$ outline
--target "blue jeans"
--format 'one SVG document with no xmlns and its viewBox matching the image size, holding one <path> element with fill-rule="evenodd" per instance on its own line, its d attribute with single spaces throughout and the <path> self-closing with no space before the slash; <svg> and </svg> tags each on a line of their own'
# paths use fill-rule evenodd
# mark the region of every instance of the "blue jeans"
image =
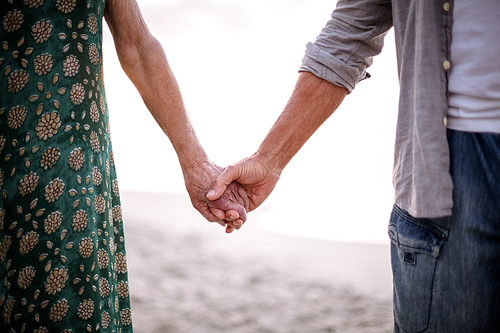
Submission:
<svg viewBox="0 0 500 333">
<path fill-rule="evenodd" d="M 394 285 L 394 333 L 403 332 L 407 333 L 426 332 L 433 333 L 500 332 L 500 135 L 488 133 L 479 134 L 448 130 L 448 139 L 450 150 L 451 174 L 454 184 L 453 200 L 454 204 L 452 216 L 434 219 L 415 218 L 395 205 L 392 213 L 389 228 L 389 235 L 391 239 L 391 257 Z"/>
</svg>

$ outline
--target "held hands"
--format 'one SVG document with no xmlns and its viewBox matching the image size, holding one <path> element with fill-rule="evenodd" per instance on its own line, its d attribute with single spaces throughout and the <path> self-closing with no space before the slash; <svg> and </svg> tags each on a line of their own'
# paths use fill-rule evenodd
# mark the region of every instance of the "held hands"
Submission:
<svg viewBox="0 0 500 333">
<path fill-rule="evenodd" d="M 185 183 L 193 205 L 208 221 L 226 225 L 226 233 L 230 233 L 241 227 L 246 220 L 247 213 L 259 207 L 271 193 L 280 177 L 281 169 L 273 168 L 258 157 L 254 155 L 238 162 L 223 169 L 207 160 L 192 166 L 189 170 L 184 170 Z"/>
<path fill-rule="evenodd" d="M 258 157 L 254 155 L 227 167 L 215 180 L 211 186 L 207 196 L 208 200 L 219 200 L 223 198 L 233 191 L 233 183 L 236 181 L 246 193 L 249 203 L 247 210 L 249 212 L 260 206 L 271 193 L 280 177 L 281 171 L 277 168 L 273 168 Z M 229 224 L 225 232 L 230 233 L 235 229 Z"/>
<path fill-rule="evenodd" d="M 222 168 L 205 159 L 204 161 L 194 164 L 187 169 L 183 170 L 186 187 L 193 205 L 209 222 L 217 222 L 222 225 L 226 225 L 226 232 L 229 233 L 235 229 L 239 229 L 246 220 L 247 216 L 246 214 L 249 208 L 249 202 L 246 191 L 238 184 L 234 182 L 229 182 L 223 193 L 213 200 L 207 199 L 206 194 L 214 179 L 223 172 Z"/>
</svg>

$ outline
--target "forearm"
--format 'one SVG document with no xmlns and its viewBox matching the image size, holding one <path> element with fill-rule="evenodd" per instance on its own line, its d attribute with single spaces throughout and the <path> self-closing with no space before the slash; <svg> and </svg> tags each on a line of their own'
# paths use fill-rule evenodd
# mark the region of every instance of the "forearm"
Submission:
<svg viewBox="0 0 500 333">
<path fill-rule="evenodd" d="M 310 137 L 321 125 L 337 108 L 347 94 L 347 89 L 337 86 L 317 77 L 310 73 L 304 72 L 300 74 L 292 95 L 285 108 L 263 141 L 255 155 L 261 159 L 275 171 L 279 174 L 282 170 Z"/>
<path fill-rule="evenodd" d="M 161 45 L 150 33 L 142 17 L 135 1 L 110 0 L 106 7 L 105 16 L 113 36 L 118 56 L 123 69 L 138 90 L 148 109 L 164 132 L 173 144 L 183 169 L 207 159 L 206 155 L 198 140 L 184 105 L 180 90 Z"/>
<path fill-rule="evenodd" d="M 138 61 L 130 63 L 131 66 L 139 66 L 142 68 L 128 68 L 124 66 L 125 70 L 140 93 L 146 106 L 161 128 L 170 140 L 178 156 L 181 165 L 183 169 L 191 165 L 207 158 L 203 149 L 196 136 L 195 132 L 184 105 L 180 90 L 173 73 L 169 66 L 167 59 L 161 46 L 158 42 L 154 42 L 141 54 Z"/>
</svg>

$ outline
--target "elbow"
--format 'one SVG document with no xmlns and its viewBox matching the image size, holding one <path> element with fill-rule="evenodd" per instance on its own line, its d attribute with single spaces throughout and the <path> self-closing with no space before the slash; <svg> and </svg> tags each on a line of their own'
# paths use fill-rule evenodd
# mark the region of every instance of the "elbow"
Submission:
<svg viewBox="0 0 500 333">
<path fill-rule="evenodd" d="M 147 62 L 148 60 L 148 56 L 150 56 L 156 52 L 158 52 L 159 47 L 162 51 L 161 45 L 155 37 L 148 33 L 147 35 L 142 38 L 137 38 L 133 39 L 125 40 L 119 45 L 116 45 L 117 54 L 121 65 L 124 71 L 128 74 Z"/>
</svg>

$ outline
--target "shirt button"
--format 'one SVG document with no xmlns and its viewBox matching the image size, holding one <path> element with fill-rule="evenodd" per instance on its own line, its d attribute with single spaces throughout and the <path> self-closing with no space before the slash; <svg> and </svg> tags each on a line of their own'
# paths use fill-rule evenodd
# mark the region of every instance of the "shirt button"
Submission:
<svg viewBox="0 0 500 333">
<path fill-rule="evenodd" d="M 446 128 L 447 124 L 447 117 L 444 117 L 442 123 L 443 121 L 443 124 Z"/>
<path fill-rule="evenodd" d="M 451 67 L 451 63 L 450 62 L 446 60 L 446 61 L 443 62 L 443 67 L 446 71 L 447 70 Z"/>
<path fill-rule="evenodd" d="M 450 8 L 450 4 L 448 2 L 443 5 L 443 9 L 447 12 L 448 12 Z"/>
</svg>

